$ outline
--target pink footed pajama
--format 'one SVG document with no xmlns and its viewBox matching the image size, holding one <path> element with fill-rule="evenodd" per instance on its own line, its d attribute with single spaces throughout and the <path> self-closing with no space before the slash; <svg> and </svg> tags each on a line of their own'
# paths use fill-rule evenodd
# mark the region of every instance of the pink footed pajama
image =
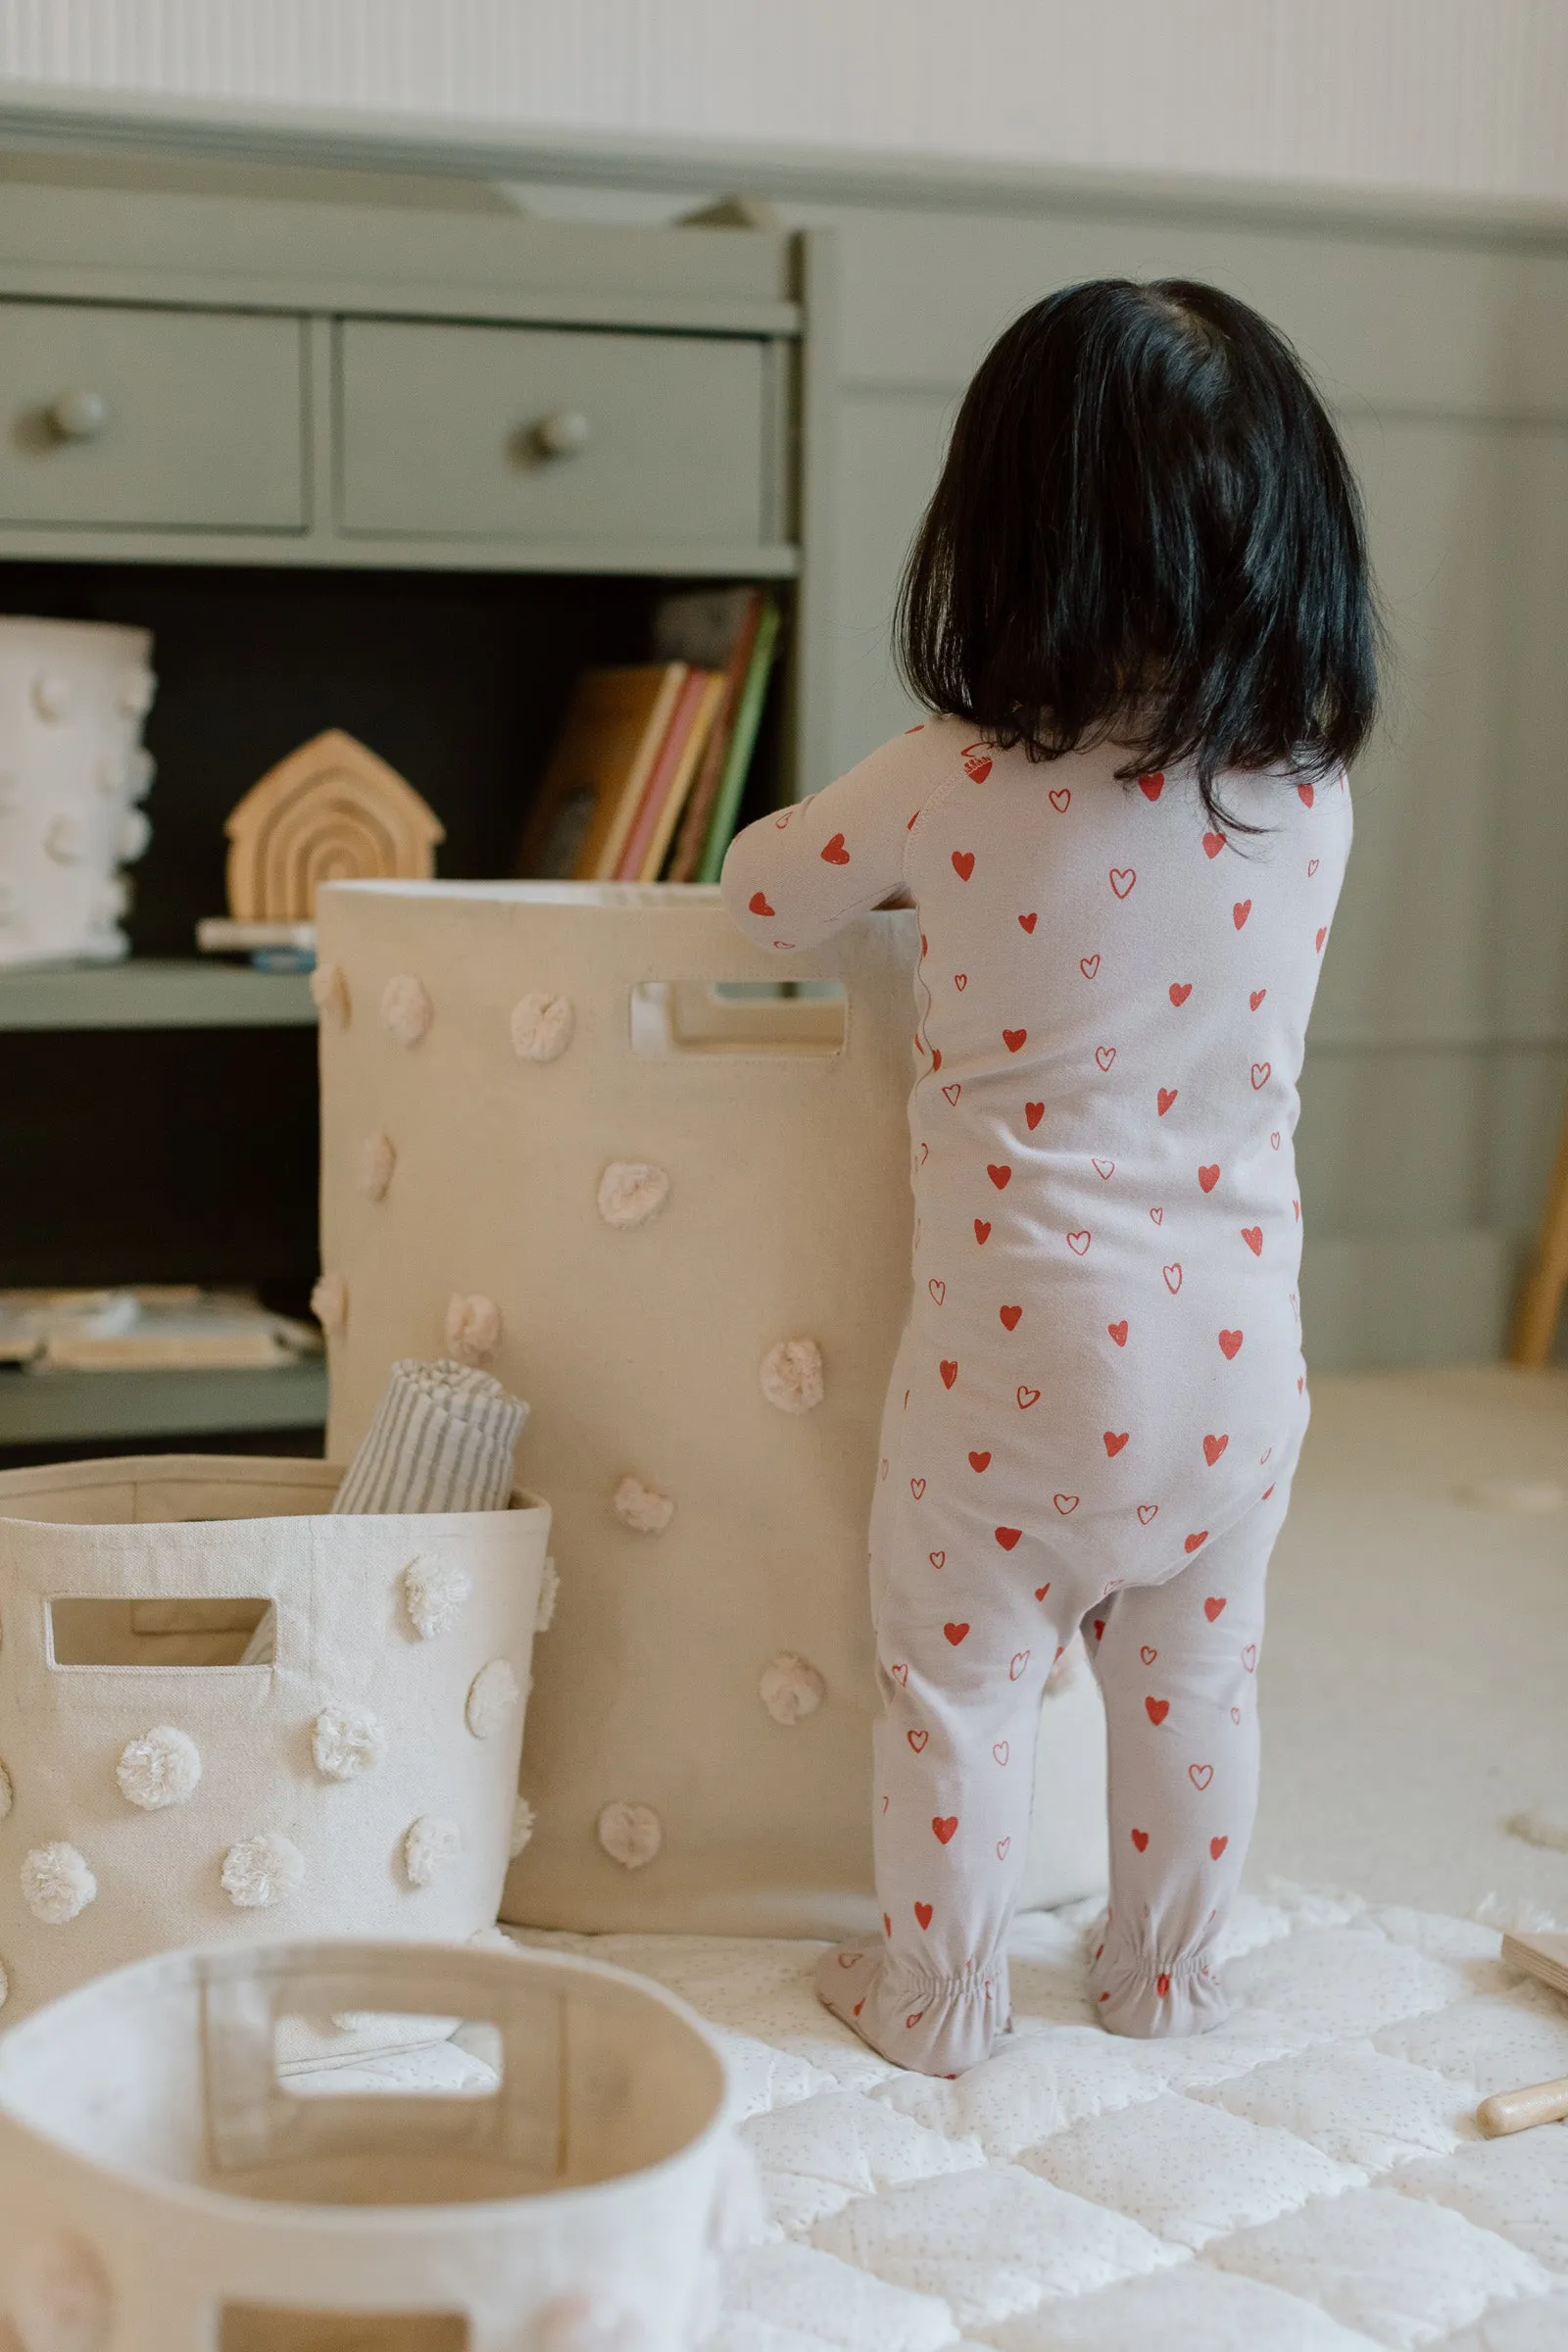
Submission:
<svg viewBox="0 0 1568 2352">
<path fill-rule="evenodd" d="M 912 1308 L 890 1385 L 871 1525 L 871 1589 L 884 1710 L 874 1742 L 873 1813 L 882 1938 L 825 1955 L 818 1983 L 825 2003 L 888 2058 L 929 2073 L 953 2074 L 985 2058 L 1010 2020 L 1004 1943 L 1027 1840 L 1037 1725 L 1046 1675 L 1080 1626 L 1105 1698 L 1109 1744 L 1111 1900 L 1093 1984 L 1107 2028 L 1141 2036 L 1203 2029 L 1225 2014 L 1210 1955 L 1239 1880 L 1254 1813 L 1259 1759 L 1255 1692 L 1266 1569 L 1308 1414 L 1297 1298 L 1301 1225 L 1292 1151 L 1305 1027 L 1349 845 L 1349 795 L 1342 772 L 1317 784 L 1237 774 L 1219 779 L 1222 804 L 1259 833 L 1216 831 L 1189 777 L 1117 778 L 1114 747 L 1042 763 L 978 741 L 944 717 L 887 745 L 819 796 L 748 828 L 725 861 L 725 903 L 752 938 L 780 952 L 807 947 L 903 888 L 914 897 L 921 932 L 910 1119 L 915 1214 Z"/>
</svg>

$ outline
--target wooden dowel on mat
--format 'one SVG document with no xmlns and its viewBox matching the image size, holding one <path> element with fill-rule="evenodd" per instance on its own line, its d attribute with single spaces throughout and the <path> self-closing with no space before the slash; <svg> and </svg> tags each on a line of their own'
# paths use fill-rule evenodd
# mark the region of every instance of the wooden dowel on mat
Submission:
<svg viewBox="0 0 1568 2352">
<path fill-rule="evenodd" d="M 1490 2096 L 1479 2104 L 1476 2120 L 1488 2137 L 1506 2135 L 1538 2125 L 1568 2121 L 1568 2077 Z"/>
</svg>

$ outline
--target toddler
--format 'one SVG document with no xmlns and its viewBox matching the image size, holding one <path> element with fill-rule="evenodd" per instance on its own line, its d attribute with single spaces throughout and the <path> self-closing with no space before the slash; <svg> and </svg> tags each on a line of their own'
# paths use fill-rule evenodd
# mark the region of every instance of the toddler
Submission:
<svg viewBox="0 0 1568 2352">
<path fill-rule="evenodd" d="M 1351 838 L 1346 768 L 1374 717 L 1377 635 L 1357 489 L 1327 415 L 1287 342 L 1244 303 L 1200 283 L 1101 281 L 1063 290 L 1022 316 L 991 351 L 962 403 L 943 474 L 909 559 L 899 613 L 904 670 L 931 716 L 814 798 L 752 825 L 730 849 L 722 888 L 736 921 L 764 948 L 804 949 L 897 894 L 911 897 L 920 922 L 912 1120 L 913 1301 L 887 1398 L 871 1524 L 871 1581 L 882 1714 L 875 1736 L 873 1814 L 881 1938 L 826 1953 L 817 1984 L 825 2004 L 890 2060 L 945 2076 L 984 2060 L 1010 2020 L 1004 1943 L 1028 1838 L 1037 1727 L 1046 1677 L 1079 1628 L 1105 1697 L 1109 1741 L 1111 1907 L 1092 1971 L 1099 2017 L 1115 2033 L 1151 2036 L 1208 2029 L 1225 2015 L 1210 1954 L 1237 1886 L 1255 1812 L 1264 1578 L 1308 1415 L 1298 1299 L 1301 1214 L 1292 1150 L 1305 1029 Z"/>
</svg>

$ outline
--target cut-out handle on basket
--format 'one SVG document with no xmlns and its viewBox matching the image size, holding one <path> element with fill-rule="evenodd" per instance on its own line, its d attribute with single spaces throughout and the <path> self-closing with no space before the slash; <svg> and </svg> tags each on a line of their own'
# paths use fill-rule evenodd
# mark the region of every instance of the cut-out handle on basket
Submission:
<svg viewBox="0 0 1568 2352">
<path fill-rule="evenodd" d="M 560 1997 L 519 1978 L 500 1995 L 466 1984 L 460 1959 L 452 1954 L 449 1983 L 437 1946 L 428 1962 L 349 1949 L 334 1965 L 296 1962 L 287 1951 L 262 1948 L 207 1969 L 203 2006 L 204 2072 L 210 2144 L 218 2168 L 234 2171 L 304 2157 L 369 2154 L 400 2136 L 420 2146 L 497 2159 L 549 2179 L 558 2171 L 563 2136 L 564 2019 Z M 302 2097 L 285 2085 L 278 2074 L 278 2033 L 286 2019 L 364 2017 L 428 2018 L 434 2040 L 462 2017 L 494 2029 L 501 2081 L 495 2093 L 378 2091 Z"/>
<path fill-rule="evenodd" d="M 344 2312 L 244 2303 L 224 2303 L 220 2316 L 219 2352 L 467 2352 L 471 2339 L 466 2318 L 456 2312 Z"/>
<path fill-rule="evenodd" d="M 644 1057 L 682 1055 L 790 1055 L 825 1057 L 843 1054 L 848 1039 L 849 992 L 842 980 L 723 980 L 684 979 L 636 982 L 630 992 L 630 1038 L 633 1052 Z"/>
<path fill-rule="evenodd" d="M 117 1598 L 109 1596 L 58 1596 L 45 1601 L 47 1663 L 54 1669 L 104 1668 L 156 1671 L 171 1669 L 222 1670 L 270 1661 L 275 1651 L 275 1609 L 266 1596 L 156 1598 Z"/>
</svg>

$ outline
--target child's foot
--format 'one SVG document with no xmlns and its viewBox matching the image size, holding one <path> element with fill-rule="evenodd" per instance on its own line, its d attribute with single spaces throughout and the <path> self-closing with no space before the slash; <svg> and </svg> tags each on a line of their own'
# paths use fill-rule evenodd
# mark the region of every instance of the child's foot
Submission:
<svg viewBox="0 0 1568 2352">
<path fill-rule="evenodd" d="M 1106 2031 L 1129 2037 L 1159 2038 L 1208 2032 L 1225 2022 L 1230 2007 L 1206 1957 L 1173 1963 L 1168 1972 L 1145 1955 L 1111 1950 L 1108 1939 L 1098 1948 L 1089 1973 L 1097 2017 Z"/>
<path fill-rule="evenodd" d="M 879 1940 L 826 1950 L 816 1967 L 816 1992 L 824 2006 L 891 2063 L 931 2075 L 951 2078 L 989 2057 L 998 2034 L 1006 2030 L 1008 2020 L 1005 1964 L 998 1961 L 983 1975 L 971 1970 L 956 1979 L 943 1980 L 910 1976 L 894 1981 L 892 1959 Z"/>
</svg>

